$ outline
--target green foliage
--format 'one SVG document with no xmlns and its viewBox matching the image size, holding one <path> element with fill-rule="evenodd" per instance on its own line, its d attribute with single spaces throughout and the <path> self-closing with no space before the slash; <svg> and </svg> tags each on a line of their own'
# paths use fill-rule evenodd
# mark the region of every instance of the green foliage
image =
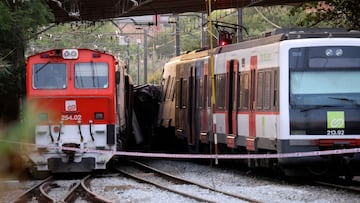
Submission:
<svg viewBox="0 0 360 203">
<path fill-rule="evenodd" d="M 243 31 L 243 35 L 245 38 L 253 36 L 257 36 L 265 32 L 271 31 L 276 28 L 282 28 L 297 27 L 295 22 L 298 17 L 302 14 L 300 13 L 294 13 L 294 16 L 290 16 L 290 12 L 293 7 L 291 6 L 273 6 L 269 7 L 255 7 L 243 8 L 243 21 L 242 26 L 244 27 Z M 228 15 L 222 14 L 217 14 L 225 11 L 215 11 L 215 20 L 219 20 L 225 22 L 233 24 L 238 24 L 238 18 L 236 10 Z"/>
<path fill-rule="evenodd" d="M 248 36 L 254 36 L 272 30 L 276 28 L 282 28 L 295 27 L 294 19 L 297 17 L 293 17 L 289 16 L 290 6 L 273 6 L 271 7 L 260 7 L 250 8 L 244 9 L 244 17 L 243 22 L 248 31 Z"/>
<path fill-rule="evenodd" d="M 0 89 L 1 87 L 0 96 L 2 98 L 7 98 L 6 104 L 17 103 L 19 99 L 18 96 L 21 91 L 20 78 L 21 78 L 20 74 L 23 70 L 20 69 L 25 65 L 24 51 L 29 38 L 33 37 L 39 26 L 49 23 L 53 18 L 53 16 L 45 1 L 46 0 L 30 0 L 26 1 L 18 0 L 2 0 L 0 3 L 0 48 L 0 58 L 1 56 L 0 67 Z M 15 108 L 10 111 L 2 100 L 0 107 L 0 120 L 9 117 L 14 118 L 14 115 L 7 115 L 10 114 L 15 114 L 19 110 Z"/>
<path fill-rule="evenodd" d="M 321 2 L 304 3 L 297 7 L 295 7 L 291 10 L 291 14 L 304 13 L 297 21 L 297 25 L 301 26 L 312 27 L 341 27 L 346 28 L 350 30 L 360 30 L 360 20 L 359 22 L 360 15 L 359 11 L 360 7 L 358 0 L 325 0 L 327 1 Z"/>
<path fill-rule="evenodd" d="M 18 87 L 16 82 L 17 80 L 17 73 L 16 69 L 12 68 L 8 63 L 0 59 L 0 81 L 3 81 L 1 82 L 0 83 L 0 95 L 8 95 L 12 92 L 16 92 L 18 91 L 17 88 Z"/>
<path fill-rule="evenodd" d="M 35 38 L 29 42 L 29 48 L 27 51 L 27 55 L 51 49 L 72 48 L 81 48 L 98 49 L 104 51 L 113 52 L 120 49 L 120 47 L 116 38 L 116 34 L 115 32 L 117 28 L 109 22 L 104 22 L 74 22 L 55 25 L 45 32 L 40 34 Z"/>
<path fill-rule="evenodd" d="M 2 48 L 6 48 L 6 52 L 2 52 L 5 56 L 12 48 L 17 47 L 23 47 L 26 42 L 29 38 L 33 36 L 39 26 L 50 23 L 49 22 L 54 18 L 44 0 L 28 1 L 14 1 L 6 0 L 0 2 L 0 10 L 1 14 L 0 19 L 0 24 L 3 26 L 0 26 L 0 44 Z M 4 49 L 0 50 L 3 51 Z"/>
<path fill-rule="evenodd" d="M 158 68 L 156 69 L 155 70 L 155 71 L 150 74 L 148 78 L 148 83 L 153 84 L 160 84 L 162 73 L 162 69 Z"/>
<path fill-rule="evenodd" d="M 35 121 L 34 116 L 35 118 L 37 114 L 34 110 L 34 109 L 29 108 L 25 110 L 24 111 L 24 115 L 22 120 L 15 123 L 14 123 L 1 131 L 1 128 L 0 131 L 0 140 L 1 138 L 0 147 L 0 154 L 13 153 L 19 153 L 18 149 L 19 148 L 13 147 L 20 143 L 33 143 L 34 135 L 35 130 L 34 132 Z"/>
<path fill-rule="evenodd" d="M 166 30 L 163 32 L 157 33 L 151 40 L 150 38 L 149 47 L 151 47 L 152 52 L 155 53 L 154 51 L 156 51 L 156 52 L 159 57 L 173 57 L 175 53 L 175 36 L 168 31 L 170 30 Z"/>
</svg>

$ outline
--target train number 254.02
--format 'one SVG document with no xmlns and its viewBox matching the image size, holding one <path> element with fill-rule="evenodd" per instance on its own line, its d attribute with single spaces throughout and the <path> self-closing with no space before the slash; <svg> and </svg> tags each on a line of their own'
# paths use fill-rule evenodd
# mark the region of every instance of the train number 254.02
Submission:
<svg viewBox="0 0 360 203">
<path fill-rule="evenodd" d="M 65 121 L 66 120 L 81 120 L 82 118 L 83 117 L 79 114 L 74 114 L 72 115 L 61 115 L 61 120 Z"/>
</svg>

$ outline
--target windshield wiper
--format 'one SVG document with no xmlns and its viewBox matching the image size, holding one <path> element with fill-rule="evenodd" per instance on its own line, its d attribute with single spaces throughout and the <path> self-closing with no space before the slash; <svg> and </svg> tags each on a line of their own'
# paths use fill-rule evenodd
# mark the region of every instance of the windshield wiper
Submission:
<svg viewBox="0 0 360 203">
<path fill-rule="evenodd" d="M 337 100 L 344 101 L 348 102 L 357 106 L 360 106 L 356 100 L 343 97 L 328 97 L 328 98 Z"/>
<path fill-rule="evenodd" d="M 36 81 L 38 81 L 38 72 L 39 72 L 47 66 L 50 62 L 49 60 L 48 62 L 43 65 L 37 70 L 36 71 L 35 73 L 36 77 Z"/>
<path fill-rule="evenodd" d="M 37 74 L 39 72 L 44 68 L 51 62 L 49 60 L 48 62 L 41 66 L 35 73 Z"/>
<path fill-rule="evenodd" d="M 300 112 L 305 112 L 311 110 L 326 108 L 333 107 L 342 107 L 338 105 L 312 105 L 314 106 L 310 106 L 306 108 L 302 108 L 301 107 Z"/>
</svg>

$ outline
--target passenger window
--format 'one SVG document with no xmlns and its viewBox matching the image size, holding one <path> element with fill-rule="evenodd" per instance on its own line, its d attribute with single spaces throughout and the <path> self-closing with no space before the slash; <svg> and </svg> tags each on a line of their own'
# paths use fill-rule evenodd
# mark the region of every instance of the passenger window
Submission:
<svg viewBox="0 0 360 203">
<path fill-rule="evenodd" d="M 182 89 L 181 91 L 182 87 L 181 85 L 182 83 L 182 79 L 180 79 L 176 81 L 176 93 L 177 97 L 175 105 L 176 105 L 176 108 L 180 108 L 181 107 L 181 103 Z"/>
<path fill-rule="evenodd" d="M 225 108 L 225 102 L 226 98 L 225 97 L 226 75 L 224 74 L 218 74 L 220 75 L 216 75 L 215 81 L 216 83 L 216 108 L 221 110 Z"/>
<path fill-rule="evenodd" d="M 247 110 L 249 106 L 249 81 L 249 74 L 247 73 L 241 77 L 241 83 L 240 102 L 241 100 L 240 105 L 241 109 Z"/>
<path fill-rule="evenodd" d="M 263 107 L 263 99 L 264 83 L 264 74 L 263 72 L 259 72 L 258 75 L 257 93 L 257 97 L 256 101 L 257 105 L 256 105 L 258 110 L 261 110 Z"/>
<path fill-rule="evenodd" d="M 187 106 L 188 100 L 187 102 L 188 96 L 188 92 L 186 91 L 190 90 L 188 88 L 188 81 L 186 79 L 182 79 L 182 88 L 181 86 L 182 95 L 181 108 L 186 108 Z"/>
<path fill-rule="evenodd" d="M 264 91 L 264 103 L 263 101 L 264 107 L 263 105 L 264 110 L 270 110 L 271 108 L 271 96 L 272 82 L 271 84 L 272 78 L 272 72 L 270 71 L 266 71 L 268 72 L 265 72 Z"/>
</svg>

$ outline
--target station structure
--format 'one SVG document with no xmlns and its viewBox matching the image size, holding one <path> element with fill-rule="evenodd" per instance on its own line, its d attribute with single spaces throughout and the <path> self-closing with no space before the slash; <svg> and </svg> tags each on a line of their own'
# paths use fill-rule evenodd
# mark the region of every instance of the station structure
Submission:
<svg viewBox="0 0 360 203">
<path fill-rule="evenodd" d="M 55 21 L 59 23 L 62 22 L 85 20 L 95 21 L 103 19 L 109 19 L 114 18 L 135 16 L 154 15 L 166 14 L 170 13 L 177 14 L 188 12 L 205 12 L 209 11 L 209 4 L 208 0 L 101 0 L 103 1 L 95 0 L 46 0 L 52 10 L 55 17 Z M 258 6 L 291 5 L 315 1 L 316 0 L 211 0 L 211 10 L 235 8 L 240 8 Z"/>
<path fill-rule="evenodd" d="M 140 25 L 144 26 L 144 22 L 150 26 L 159 27 L 163 20 L 164 14 L 170 14 L 175 16 L 175 23 L 176 28 L 175 39 L 175 54 L 180 56 L 180 39 L 179 30 L 178 15 L 190 12 L 203 13 L 200 17 L 202 26 L 210 22 L 207 18 L 211 15 L 211 11 L 223 9 L 237 9 L 238 17 L 238 24 L 227 27 L 227 25 L 217 25 L 213 26 L 218 30 L 219 34 L 216 41 L 206 42 L 206 31 L 202 28 L 201 39 L 201 48 L 212 46 L 230 44 L 233 41 L 241 41 L 243 37 L 242 29 L 242 8 L 248 7 L 263 6 L 288 5 L 295 5 L 308 2 L 317 2 L 314 0 L 101 0 L 46 0 L 55 17 L 54 24 L 78 21 L 92 21 L 111 20 L 119 29 L 121 33 L 120 44 L 128 44 L 128 36 L 136 32 L 130 32 L 130 34 L 119 28 L 117 20 L 112 19 L 121 19 L 122 24 L 128 20 L 132 21 L 135 26 Z M 142 37 L 135 35 L 142 42 L 138 42 L 138 49 L 140 44 L 144 44 L 144 82 L 147 83 L 147 39 L 148 33 L 147 29 L 143 29 Z M 126 62 L 129 66 L 129 61 Z"/>
</svg>

